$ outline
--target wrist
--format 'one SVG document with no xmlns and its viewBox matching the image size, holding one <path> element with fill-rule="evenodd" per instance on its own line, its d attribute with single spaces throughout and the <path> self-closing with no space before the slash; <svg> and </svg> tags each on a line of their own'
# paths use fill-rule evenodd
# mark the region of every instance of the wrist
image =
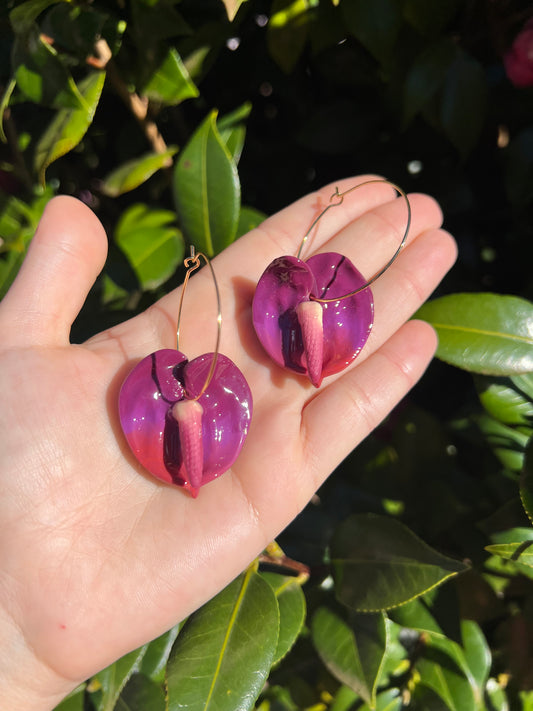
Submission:
<svg viewBox="0 0 533 711">
<path fill-rule="evenodd" d="M 0 638 L 2 642 L 0 649 L 0 685 L 2 689 L 2 707 L 14 711 L 52 711 L 70 691 L 76 687 L 77 683 L 61 677 L 35 656 L 31 648 L 27 643 L 22 631 L 4 611 L 0 609 Z"/>
</svg>

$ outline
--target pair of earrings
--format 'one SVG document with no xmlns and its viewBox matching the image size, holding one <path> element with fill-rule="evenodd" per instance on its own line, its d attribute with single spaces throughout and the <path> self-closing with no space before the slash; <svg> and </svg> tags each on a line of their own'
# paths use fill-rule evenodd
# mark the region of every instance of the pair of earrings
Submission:
<svg viewBox="0 0 533 711">
<path fill-rule="evenodd" d="M 279 366 L 308 377 L 315 387 L 320 387 L 323 377 L 343 371 L 357 356 L 367 341 L 373 322 L 373 296 L 369 287 L 392 265 L 406 242 L 411 220 L 410 202 L 401 188 L 386 180 L 370 180 L 339 193 L 337 188 L 326 208 L 316 218 L 303 238 L 296 256 L 281 256 L 268 266 L 258 282 L 252 306 L 253 322 L 257 336 L 268 354 Z M 152 353 L 135 366 L 123 383 L 119 397 L 119 414 L 122 428 L 131 450 L 144 468 L 157 478 L 184 488 L 195 498 L 201 486 L 216 478 L 232 466 L 243 446 L 252 416 L 252 394 L 243 374 L 231 360 L 219 352 L 221 328 L 221 302 L 214 270 L 208 258 L 191 248 L 191 255 L 184 263 L 187 269 L 178 310 L 177 349 L 164 349 Z M 367 282 L 347 257 L 336 253 L 320 253 L 303 262 L 300 257 L 303 247 L 318 222 L 329 209 L 341 205 L 345 196 L 354 190 L 370 183 L 388 183 L 403 197 L 407 206 L 407 224 L 399 247 L 386 265 Z M 216 350 L 190 361 L 179 350 L 180 325 L 184 294 L 191 274 L 201 266 L 202 257 L 209 268 L 215 285 L 218 312 Z"/>
</svg>

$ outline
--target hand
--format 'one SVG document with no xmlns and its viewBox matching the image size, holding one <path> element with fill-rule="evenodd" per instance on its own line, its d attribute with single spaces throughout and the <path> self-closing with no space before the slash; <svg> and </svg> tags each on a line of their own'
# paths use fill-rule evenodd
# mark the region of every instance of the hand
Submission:
<svg viewBox="0 0 533 711">
<path fill-rule="evenodd" d="M 222 253 L 213 262 L 221 292 L 223 320 L 221 350 L 244 372 L 254 396 L 254 413 L 246 444 L 232 469 L 202 489 L 196 500 L 180 489 L 160 483 L 142 470 L 129 451 L 118 422 L 117 399 L 122 380 L 137 361 L 159 348 L 174 348 L 179 291 L 172 292 L 139 316 L 94 337 L 82 345 L 69 345 L 69 329 L 107 256 L 104 228 L 85 205 L 67 196 L 50 201 L 16 281 L 0 305 L 0 372 L 3 406 L 0 415 L 0 635 L 2 639 L 3 701 L 12 710 L 50 709 L 78 683 L 128 651 L 159 635 L 204 603 L 235 577 L 298 513 L 333 469 L 389 412 L 419 378 L 433 355 L 437 338 L 428 324 L 407 320 L 433 290 L 455 259 L 455 243 L 441 228 L 441 212 L 431 197 L 411 195 L 413 221 L 407 245 L 392 266 L 373 286 L 376 319 L 367 345 L 350 369 L 326 379 L 318 391 L 304 378 L 282 370 L 267 358 L 253 331 L 250 308 L 255 283 L 273 258 L 295 252 L 310 223 L 329 200 L 333 185 L 279 212 Z M 406 205 L 387 184 L 372 184 L 353 193 L 325 216 L 302 258 L 320 249 L 346 254 L 366 277 L 375 273 L 395 252 L 405 228 Z M 191 358 L 214 349 L 216 306 L 210 273 L 206 268 L 191 279 L 183 309 L 180 348 Z M 339 182 L 341 192 L 354 184 L 354 179 Z"/>
</svg>

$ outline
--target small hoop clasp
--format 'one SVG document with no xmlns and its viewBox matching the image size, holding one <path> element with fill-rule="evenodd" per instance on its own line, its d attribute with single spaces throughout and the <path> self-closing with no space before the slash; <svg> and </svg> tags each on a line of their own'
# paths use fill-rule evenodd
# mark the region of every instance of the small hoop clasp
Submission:
<svg viewBox="0 0 533 711">
<path fill-rule="evenodd" d="M 177 350 L 179 350 L 181 320 L 184 297 L 190 276 L 201 266 L 201 258 L 203 258 L 211 273 L 215 287 L 217 306 L 217 333 L 214 354 L 209 372 L 205 382 L 200 392 L 192 399 L 196 401 L 204 394 L 211 381 L 215 371 L 219 350 L 221 335 L 222 318 L 221 307 L 221 302 L 217 279 L 210 260 L 201 252 L 196 252 L 192 244 L 190 250 L 190 256 L 184 259 L 184 265 L 187 269 L 182 287 L 178 311 L 177 326 L 176 332 L 177 340 Z"/>
<path fill-rule="evenodd" d="M 340 194 L 338 186 L 330 198 L 330 202 L 312 223 L 302 239 L 296 256 L 299 259 L 304 246 L 308 239 L 310 234 L 319 221 L 329 209 L 342 205 L 345 196 L 357 189 L 370 184 L 384 183 L 389 185 L 395 189 L 401 197 L 405 199 L 407 210 L 407 221 L 405 230 L 401 241 L 397 249 L 390 260 L 382 268 L 360 287 L 349 293 L 342 296 L 329 299 L 324 299 L 312 296 L 309 298 L 320 303 L 333 303 L 353 296 L 365 290 L 387 271 L 397 258 L 405 244 L 407 239 L 411 224 L 411 206 L 407 195 L 399 186 L 385 179 L 373 179 L 359 184 L 352 187 Z M 336 199 L 339 201 L 331 202 Z"/>
</svg>

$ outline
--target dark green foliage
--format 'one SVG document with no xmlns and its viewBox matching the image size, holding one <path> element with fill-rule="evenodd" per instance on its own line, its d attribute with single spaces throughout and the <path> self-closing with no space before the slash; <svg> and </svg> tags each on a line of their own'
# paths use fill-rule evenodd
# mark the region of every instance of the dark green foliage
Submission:
<svg viewBox="0 0 533 711">
<path fill-rule="evenodd" d="M 438 293 L 417 315 L 434 324 L 440 336 L 439 359 L 409 398 L 337 470 L 310 505 L 279 539 L 258 562 L 180 626 L 97 674 L 57 707 L 63 711 L 162 711 L 168 708 L 350 711 L 418 709 L 472 711 L 533 708 L 533 447 L 533 279 L 533 88 L 515 89 L 505 75 L 502 57 L 532 11 L 528 1 L 404 0 L 132 0 L 126 2 L 71 0 L 7 0 L 8 12 L 0 16 L 0 297 L 13 281 L 46 202 L 56 193 L 76 194 L 96 211 L 109 233 L 109 260 L 72 332 L 79 341 L 143 308 L 180 282 L 184 244 L 192 243 L 212 256 L 260 222 L 263 216 L 333 179 L 368 172 L 381 174 L 405 188 L 434 194 L 443 206 L 446 227 L 458 237 L 460 260 Z"/>
</svg>

